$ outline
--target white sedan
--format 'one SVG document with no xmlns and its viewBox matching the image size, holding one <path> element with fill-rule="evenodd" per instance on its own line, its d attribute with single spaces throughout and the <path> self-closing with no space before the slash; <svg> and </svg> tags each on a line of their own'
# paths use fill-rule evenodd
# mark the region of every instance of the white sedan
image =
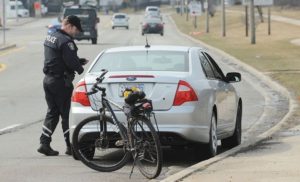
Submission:
<svg viewBox="0 0 300 182">
<path fill-rule="evenodd" d="M 124 89 L 134 87 L 144 91 L 148 98 L 152 100 L 155 114 L 158 124 L 160 139 L 162 144 L 171 146 L 186 145 L 192 144 L 197 149 L 203 149 L 203 145 L 196 144 L 205 144 L 206 150 L 210 156 L 215 156 L 217 153 L 218 140 L 221 140 L 222 146 L 229 147 L 233 147 L 241 144 L 242 106 L 242 99 L 236 91 L 234 84 L 241 81 L 241 75 L 236 72 L 231 72 L 224 75 L 222 71 L 213 58 L 203 49 L 199 47 L 165 46 L 130 46 L 107 49 L 101 52 L 96 58 L 84 76 L 75 87 L 72 99 L 71 116 L 71 131 L 80 121 L 97 113 L 92 108 L 96 109 L 97 103 L 87 97 L 85 93 L 89 91 L 95 81 L 96 77 L 100 75 L 103 68 L 109 70 L 101 86 L 106 87 L 107 93 L 107 97 L 120 105 L 124 104 L 124 99 L 123 94 Z M 122 112 L 116 109 L 117 116 L 122 122 L 126 122 L 126 118 Z M 96 139 L 90 138 L 91 142 Z"/>
<path fill-rule="evenodd" d="M 112 29 L 113 29 L 117 27 L 126 27 L 124 28 L 129 29 L 129 18 L 127 14 L 123 13 L 117 13 L 113 14 L 111 21 L 112 27 Z"/>
</svg>

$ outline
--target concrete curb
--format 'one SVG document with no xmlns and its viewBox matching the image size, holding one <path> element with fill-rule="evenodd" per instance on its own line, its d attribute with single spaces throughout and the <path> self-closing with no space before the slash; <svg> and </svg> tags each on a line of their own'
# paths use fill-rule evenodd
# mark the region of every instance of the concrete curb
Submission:
<svg viewBox="0 0 300 182">
<path fill-rule="evenodd" d="M 6 50 L 9 49 L 17 47 L 16 46 L 16 44 L 5 44 L 7 45 L 0 46 L 0 51 Z"/>
<path fill-rule="evenodd" d="M 6 128 L 0 129 L 0 136 L 4 134 L 11 133 L 19 130 L 30 126 L 38 123 L 43 121 L 42 118 L 41 120 L 30 122 L 29 123 L 17 124 L 10 126 Z"/>
<path fill-rule="evenodd" d="M 18 21 L 17 23 L 15 19 L 12 19 L 8 21 L 6 26 L 8 27 L 21 26 L 25 24 L 33 22 L 39 19 L 40 18 L 28 18 L 24 19 L 19 20 L 19 23 Z"/>
<path fill-rule="evenodd" d="M 264 140 L 269 138 L 274 133 L 282 128 L 288 119 L 293 114 L 295 110 L 298 106 L 296 100 L 294 100 L 288 90 L 262 73 L 250 66 L 244 63 L 232 56 L 228 54 L 223 51 L 213 47 L 199 40 L 197 40 L 179 31 L 173 19 L 170 16 L 169 18 L 175 26 L 178 33 L 183 36 L 195 42 L 205 46 L 212 50 L 217 52 L 225 57 L 229 58 L 231 62 L 233 62 L 241 66 L 242 68 L 263 80 L 268 86 L 279 92 L 289 99 L 289 112 L 285 115 L 283 119 L 270 129 L 261 134 L 252 140 L 244 143 L 215 157 L 209 159 L 189 167 L 160 181 L 163 182 L 170 182 L 179 181 L 189 176 L 198 171 L 200 171 L 215 163 L 216 163 L 230 156 L 232 156 L 240 152 L 258 144 Z M 264 117 L 262 113 L 261 118 Z"/>
</svg>

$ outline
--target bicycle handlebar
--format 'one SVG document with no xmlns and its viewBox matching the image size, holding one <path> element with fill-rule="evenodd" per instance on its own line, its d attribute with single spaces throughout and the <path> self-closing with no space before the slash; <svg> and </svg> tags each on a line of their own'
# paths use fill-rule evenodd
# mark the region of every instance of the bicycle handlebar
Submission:
<svg viewBox="0 0 300 182">
<path fill-rule="evenodd" d="M 105 74 L 109 71 L 105 69 L 100 70 L 102 71 L 102 74 L 98 77 L 96 79 L 96 83 L 94 83 L 91 89 L 91 91 L 86 93 L 86 95 L 91 95 L 97 93 L 98 91 L 102 91 L 102 92 L 106 90 L 105 88 L 101 87 L 100 87 L 97 85 L 103 82 L 101 81 L 103 81 L 105 77 L 104 78 Z"/>
</svg>

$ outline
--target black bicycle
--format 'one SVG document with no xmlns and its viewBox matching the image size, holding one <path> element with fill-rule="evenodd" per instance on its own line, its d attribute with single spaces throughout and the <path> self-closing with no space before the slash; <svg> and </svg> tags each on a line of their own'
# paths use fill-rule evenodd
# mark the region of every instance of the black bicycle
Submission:
<svg viewBox="0 0 300 182">
<path fill-rule="evenodd" d="M 151 100 L 146 99 L 144 91 L 135 91 L 128 89 L 124 90 L 129 93 L 125 100 L 125 105 L 121 106 L 106 98 L 106 88 L 100 86 L 105 77 L 104 77 L 108 70 L 101 70 L 104 72 L 96 79 L 96 83 L 92 86 L 91 91 L 87 93 L 95 105 L 100 103 L 101 107 L 98 109 L 98 115 L 87 118 L 79 123 L 74 130 L 72 138 L 72 143 L 74 155 L 80 159 L 85 165 L 95 170 L 103 172 L 109 172 L 117 170 L 123 167 L 132 159 L 133 163 L 130 175 L 131 177 L 135 165 L 139 167 L 140 172 L 146 177 L 150 179 L 155 178 L 160 174 L 162 167 L 162 151 L 158 135 L 158 128 L 153 109 Z M 112 106 L 124 112 L 127 122 L 122 122 L 118 119 Z M 97 100 L 96 93 L 100 91 L 101 93 L 101 100 Z M 156 126 L 157 132 L 155 129 L 151 121 L 152 117 Z"/>
</svg>

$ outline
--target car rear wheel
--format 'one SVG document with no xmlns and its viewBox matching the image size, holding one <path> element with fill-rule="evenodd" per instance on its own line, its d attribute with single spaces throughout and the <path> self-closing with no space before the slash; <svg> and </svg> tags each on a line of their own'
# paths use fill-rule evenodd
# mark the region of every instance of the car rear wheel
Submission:
<svg viewBox="0 0 300 182">
<path fill-rule="evenodd" d="M 207 144 L 195 144 L 194 148 L 195 150 L 195 156 L 197 159 L 204 160 L 215 156 L 216 154 L 217 156 L 217 147 L 218 143 L 217 134 L 217 121 L 215 112 L 213 112 L 211 119 L 210 129 L 209 134 L 209 143 Z"/>
<path fill-rule="evenodd" d="M 228 148 L 232 148 L 241 144 L 242 127 L 241 120 L 242 122 L 242 103 L 240 102 L 237 109 L 236 123 L 234 133 L 231 137 L 224 139 L 221 141 L 222 145 L 222 147 Z"/>
<path fill-rule="evenodd" d="M 97 44 L 97 38 L 93 38 L 92 40 L 92 44 Z"/>
<path fill-rule="evenodd" d="M 128 25 L 126 28 L 127 29 L 129 29 Z"/>
<path fill-rule="evenodd" d="M 112 26 L 112 30 L 113 29 L 116 27 Z"/>
<path fill-rule="evenodd" d="M 217 147 L 218 143 L 217 134 L 217 120 L 215 112 L 213 112 L 211 119 L 211 123 L 209 135 L 209 143 L 207 145 L 208 153 L 208 157 L 214 157 L 217 153 Z"/>
</svg>

